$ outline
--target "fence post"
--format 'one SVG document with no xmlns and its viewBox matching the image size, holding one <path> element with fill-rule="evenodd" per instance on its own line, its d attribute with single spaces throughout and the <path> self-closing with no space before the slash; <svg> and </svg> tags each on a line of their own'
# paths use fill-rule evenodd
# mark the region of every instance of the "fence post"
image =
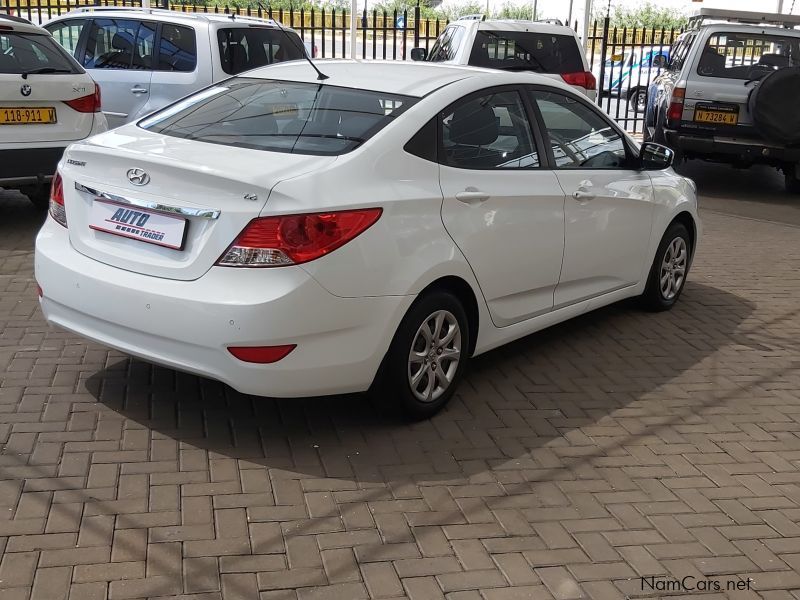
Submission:
<svg viewBox="0 0 800 600">
<path fill-rule="evenodd" d="M 420 33 L 420 7 L 418 3 L 414 8 L 414 48 L 419 47 Z"/>
<path fill-rule="evenodd" d="M 605 65 L 610 22 L 610 18 L 606 16 L 603 22 L 603 30 L 601 42 L 601 49 L 600 66 L 597 99 L 597 104 L 602 107 L 602 94 L 604 89 L 605 73 Z"/>
</svg>

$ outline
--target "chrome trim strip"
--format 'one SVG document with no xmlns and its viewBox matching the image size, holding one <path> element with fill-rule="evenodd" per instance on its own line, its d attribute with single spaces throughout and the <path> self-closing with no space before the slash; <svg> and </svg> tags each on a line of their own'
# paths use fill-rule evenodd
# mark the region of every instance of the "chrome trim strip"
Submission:
<svg viewBox="0 0 800 600">
<path fill-rule="evenodd" d="M 178 214 L 183 216 L 210 219 L 218 219 L 222 211 L 216 209 L 181 207 L 160 204 L 156 202 L 129 199 L 124 197 L 94 189 L 79 183 L 75 182 L 75 189 L 93 196 L 122 204 L 125 204 L 172 214 Z"/>
</svg>

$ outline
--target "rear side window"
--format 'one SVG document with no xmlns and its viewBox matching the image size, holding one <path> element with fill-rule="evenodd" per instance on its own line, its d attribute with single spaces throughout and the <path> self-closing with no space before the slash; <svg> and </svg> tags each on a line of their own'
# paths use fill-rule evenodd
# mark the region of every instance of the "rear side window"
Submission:
<svg viewBox="0 0 800 600">
<path fill-rule="evenodd" d="M 465 28 L 458 26 L 449 26 L 435 42 L 428 59 L 431 62 L 440 62 L 452 60 L 455 58 L 460 44 L 465 32 Z"/>
<path fill-rule="evenodd" d="M 263 27 L 220 28 L 217 33 L 219 52 L 222 68 L 227 74 L 234 75 L 252 69 L 277 62 L 302 59 L 304 55 L 303 43 L 296 33 Z"/>
<path fill-rule="evenodd" d="M 159 48 L 157 70 L 166 71 L 191 72 L 195 69 L 197 61 L 196 37 L 194 29 L 184 26 L 165 23 L 162 26 Z"/>
<path fill-rule="evenodd" d="M 469 65 L 498 69 L 532 71 L 542 73 L 560 74 L 584 72 L 583 62 L 578 44 L 573 36 L 547 33 L 478 30 L 469 59 Z"/>
<path fill-rule="evenodd" d="M 221 85 L 206 89 L 141 121 L 139 127 L 170 136 L 224 145 L 288 153 L 320 155 L 339 155 L 353 150 L 371 137 L 418 100 L 412 97 L 319 84 L 245 78 L 235 78 Z"/>
<path fill-rule="evenodd" d="M 800 65 L 800 39 L 796 37 L 763 34 L 747 32 L 722 32 L 712 34 L 708 39 L 697 62 L 697 73 L 702 76 L 747 80 L 758 79 L 772 71 L 780 68 Z"/>
<path fill-rule="evenodd" d="M 86 68 L 99 69 L 130 69 L 143 70 L 152 69 L 152 62 L 154 50 L 155 27 L 154 23 L 123 19 L 95 19 L 90 30 L 82 63 Z"/>
<path fill-rule="evenodd" d="M 86 24 L 86 20 L 80 19 L 78 20 L 71 20 L 63 21 L 46 26 L 46 28 L 52 35 L 56 42 L 68 51 L 71 55 L 75 56 L 80 36 Z"/>
<path fill-rule="evenodd" d="M 74 73 L 79 72 L 74 62 L 70 60 L 65 50 L 58 45 L 49 35 L 14 32 L 0 32 L 0 73 L 7 74 L 20 74 L 24 72 L 61 73 Z"/>
</svg>

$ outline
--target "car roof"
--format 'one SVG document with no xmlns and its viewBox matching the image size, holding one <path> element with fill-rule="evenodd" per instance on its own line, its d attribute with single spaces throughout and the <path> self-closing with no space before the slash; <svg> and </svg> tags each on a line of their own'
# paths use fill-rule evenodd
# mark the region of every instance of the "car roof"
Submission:
<svg viewBox="0 0 800 600">
<path fill-rule="evenodd" d="M 238 26 L 257 25 L 278 27 L 275 20 L 250 16 L 220 13 L 190 12 L 151 8 L 150 9 L 126 7 L 87 6 L 73 10 L 52 20 L 51 22 L 79 16 L 105 16 L 111 18 L 128 18 L 141 19 L 145 18 L 152 21 L 171 22 L 190 24 L 196 24 L 201 22 L 211 24 L 224 24 L 228 26 Z M 283 29 L 294 31 L 293 29 L 283 25 Z"/>
<path fill-rule="evenodd" d="M 800 36 L 800 30 L 781 27 L 776 25 L 764 24 L 734 23 L 704 23 L 698 30 L 702 31 L 729 32 L 759 32 L 763 31 L 771 35 L 787 35 L 791 37 L 796 37 Z"/>
<path fill-rule="evenodd" d="M 488 79 L 487 85 L 500 85 L 514 83 L 544 84 L 570 90 L 570 88 L 542 75 L 532 73 L 512 72 L 468 66 L 420 62 L 336 59 L 314 60 L 315 65 L 329 78 L 324 81 L 328 85 L 419 97 L 461 80 L 478 77 Z M 296 60 L 274 64 L 243 73 L 238 76 L 317 83 L 317 74 L 305 60 Z"/>
<path fill-rule="evenodd" d="M 38 26 L 23 18 L 2 14 L 0 14 L 0 25 L 4 29 L 10 26 L 13 31 L 49 35 L 49 32 Z"/>
<path fill-rule="evenodd" d="M 542 33 L 553 33 L 575 37 L 575 32 L 569 27 L 546 22 L 527 20 L 513 20 L 493 19 L 495 20 L 478 21 L 478 30 L 501 31 L 529 32 Z"/>
</svg>

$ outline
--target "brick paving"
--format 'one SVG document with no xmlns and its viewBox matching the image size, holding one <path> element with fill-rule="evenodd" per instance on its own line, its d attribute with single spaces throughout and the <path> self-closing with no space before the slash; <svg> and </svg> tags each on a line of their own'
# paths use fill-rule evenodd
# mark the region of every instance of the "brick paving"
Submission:
<svg viewBox="0 0 800 600">
<path fill-rule="evenodd" d="M 652 315 L 623 302 L 476 359 L 468 379 L 448 410 L 429 422 L 409 425 L 386 419 L 359 397 L 281 401 L 242 396 L 217 383 L 151 366 L 46 326 L 38 310 L 32 273 L 32 241 L 40 218 L 17 195 L 3 194 L 0 209 L 0 596 L 4 600 L 117 600 L 143 598 L 207 600 L 301 600 L 385 598 L 487 600 L 658 597 L 680 592 L 676 580 L 695 586 L 684 598 L 711 588 L 703 598 L 800 599 L 800 228 L 705 212 L 707 235 L 681 303 L 673 312 Z"/>
</svg>

